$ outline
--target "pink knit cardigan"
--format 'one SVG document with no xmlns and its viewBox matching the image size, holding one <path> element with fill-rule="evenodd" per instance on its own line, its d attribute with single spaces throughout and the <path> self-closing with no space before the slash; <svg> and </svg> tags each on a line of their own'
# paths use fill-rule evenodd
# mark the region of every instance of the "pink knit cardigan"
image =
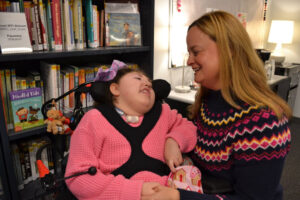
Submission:
<svg viewBox="0 0 300 200">
<path fill-rule="evenodd" d="M 66 182 L 70 190 L 78 199 L 87 200 L 103 199 L 104 200 L 140 200 L 142 187 L 144 182 L 154 181 L 164 185 L 166 184 L 167 176 L 160 176 L 148 171 L 142 171 L 137 173 L 129 179 L 121 175 L 114 176 L 110 173 L 126 162 L 130 156 L 131 152 L 131 148 L 128 141 L 109 123 L 97 109 L 93 109 L 85 114 L 71 138 L 70 152 L 65 176 L 69 176 L 75 173 L 87 170 L 89 167 L 94 166 L 98 169 L 95 176 L 87 175 L 83 175 L 67 180 Z M 161 116 L 156 124 L 144 140 L 142 146 L 143 151 L 149 156 L 164 161 L 164 145 L 166 138 L 170 137 L 177 141 L 182 152 L 188 152 L 192 150 L 196 143 L 196 128 L 193 123 L 184 118 L 175 110 L 171 110 L 167 104 L 163 104 Z M 143 120 L 142 116 L 139 123 Z"/>
</svg>

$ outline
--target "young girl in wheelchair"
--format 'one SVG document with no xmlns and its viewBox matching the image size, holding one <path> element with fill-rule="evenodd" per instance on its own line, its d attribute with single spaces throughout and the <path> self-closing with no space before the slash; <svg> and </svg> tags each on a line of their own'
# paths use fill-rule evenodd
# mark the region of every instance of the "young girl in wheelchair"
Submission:
<svg viewBox="0 0 300 200">
<path fill-rule="evenodd" d="M 152 193 L 157 185 L 166 185 L 170 169 L 174 172 L 176 167 L 181 164 L 182 158 L 181 153 L 192 151 L 196 143 L 196 128 L 193 123 L 184 118 L 175 110 L 171 110 L 169 106 L 156 97 L 153 89 L 151 80 L 141 71 L 136 69 L 130 69 L 123 63 L 119 61 L 114 61 L 111 67 L 106 70 L 99 69 L 95 81 L 104 89 L 98 92 L 105 94 L 95 100 L 95 108 L 87 112 L 80 121 L 71 138 L 70 151 L 65 176 L 70 176 L 81 171 L 85 171 L 91 167 L 97 168 L 97 173 L 92 176 L 87 174 L 79 176 L 66 180 L 66 184 L 73 194 L 79 199 L 96 199 L 113 200 L 111 199 L 137 200 L 141 198 L 141 195 Z"/>
</svg>

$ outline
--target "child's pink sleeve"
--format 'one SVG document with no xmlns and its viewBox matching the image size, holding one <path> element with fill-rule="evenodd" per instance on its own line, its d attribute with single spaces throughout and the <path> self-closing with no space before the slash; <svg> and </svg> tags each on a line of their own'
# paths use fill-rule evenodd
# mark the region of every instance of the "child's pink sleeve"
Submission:
<svg viewBox="0 0 300 200">
<path fill-rule="evenodd" d="M 186 118 L 183 118 L 181 114 L 178 114 L 177 110 L 171 110 L 169 106 L 167 104 L 163 104 L 164 112 L 168 117 L 169 128 L 169 132 L 166 137 L 174 139 L 178 144 L 182 153 L 183 152 L 184 153 L 192 151 L 196 144 L 197 140 L 197 129 L 195 125 L 190 121 Z"/>
<path fill-rule="evenodd" d="M 103 141 L 95 140 L 94 134 L 101 134 L 101 130 L 95 130 L 95 120 L 99 122 L 106 119 L 99 119 L 99 115 L 87 113 L 81 121 L 71 138 L 70 154 L 69 155 L 65 176 L 69 176 L 75 173 L 85 171 L 93 166 L 97 168 L 97 173 L 93 176 L 87 174 L 66 180 L 67 186 L 78 199 L 85 200 L 90 200 L 95 199 L 102 200 L 124 199 L 139 200 L 141 196 L 143 181 L 137 180 L 130 180 L 121 175 L 115 176 L 108 173 L 107 175 L 103 174 L 100 166 L 100 162 L 97 155 L 99 144 Z"/>
</svg>

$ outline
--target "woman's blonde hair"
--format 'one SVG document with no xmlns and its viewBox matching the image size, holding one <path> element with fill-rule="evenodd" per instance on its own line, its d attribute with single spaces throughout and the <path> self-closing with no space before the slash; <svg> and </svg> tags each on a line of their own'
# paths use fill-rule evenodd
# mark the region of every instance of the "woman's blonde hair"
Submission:
<svg viewBox="0 0 300 200">
<path fill-rule="evenodd" d="M 287 103 L 273 92 L 267 84 L 267 78 L 264 69 L 264 64 L 258 56 L 253 47 L 249 36 L 239 20 L 229 13 L 222 11 L 216 11 L 205 14 L 190 25 L 188 30 L 192 27 L 196 26 L 203 32 L 209 36 L 212 40 L 216 42 L 219 52 L 221 91 L 222 95 L 227 102 L 232 106 L 239 109 L 240 107 L 235 100 L 239 99 L 251 105 L 266 106 L 270 108 L 280 118 L 284 115 L 290 118 L 291 114 L 291 110 Z M 194 104 L 189 107 L 189 118 L 194 119 L 200 111 L 201 102 L 203 97 L 207 92 L 207 88 L 201 87 L 197 93 Z"/>
</svg>

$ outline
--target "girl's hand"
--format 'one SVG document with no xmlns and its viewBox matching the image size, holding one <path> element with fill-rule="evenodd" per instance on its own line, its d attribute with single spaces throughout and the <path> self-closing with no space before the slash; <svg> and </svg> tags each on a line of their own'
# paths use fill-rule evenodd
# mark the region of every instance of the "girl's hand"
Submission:
<svg viewBox="0 0 300 200">
<path fill-rule="evenodd" d="M 168 138 L 165 143 L 165 148 L 164 155 L 166 163 L 169 167 L 172 172 L 176 172 L 175 168 L 180 165 L 183 161 L 182 155 L 180 150 L 179 146 L 175 140 L 171 138 Z"/>
<path fill-rule="evenodd" d="M 159 186 L 160 186 L 160 184 L 156 182 L 144 182 L 142 188 L 142 195 L 141 193 L 142 197 L 144 195 L 149 195 L 154 194 L 155 190 L 153 189 L 155 188 Z"/>
<path fill-rule="evenodd" d="M 154 188 L 155 192 L 154 194 L 150 195 L 142 195 L 142 196 L 141 200 L 180 200 L 180 194 L 178 190 L 163 186 L 158 186 Z"/>
</svg>

